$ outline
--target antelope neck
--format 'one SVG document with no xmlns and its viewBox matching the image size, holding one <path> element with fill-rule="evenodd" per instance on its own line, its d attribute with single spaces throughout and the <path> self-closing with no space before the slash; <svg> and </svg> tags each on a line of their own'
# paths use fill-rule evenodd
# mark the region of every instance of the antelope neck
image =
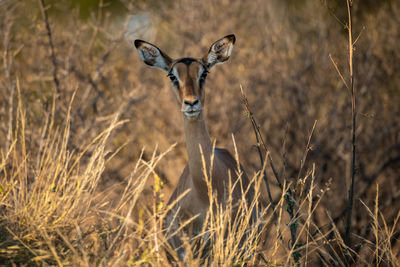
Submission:
<svg viewBox="0 0 400 267">
<path fill-rule="evenodd" d="M 189 162 L 188 162 L 190 174 L 196 189 L 202 190 L 206 190 L 206 184 L 204 179 L 203 160 L 200 150 L 200 146 L 201 147 L 206 164 L 207 175 L 209 174 L 210 162 L 213 147 L 207 128 L 204 117 L 203 112 L 201 112 L 198 118 L 194 120 L 190 120 L 183 115 L 183 120 L 186 143 L 188 158 Z"/>
</svg>

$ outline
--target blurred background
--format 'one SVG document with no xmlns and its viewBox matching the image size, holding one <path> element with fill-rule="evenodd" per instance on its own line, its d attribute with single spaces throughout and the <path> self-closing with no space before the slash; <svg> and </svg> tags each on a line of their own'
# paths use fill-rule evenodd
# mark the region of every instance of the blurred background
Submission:
<svg viewBox="0 0 400 267">
<path fill-rule="evenodd" d="M 322 0 L 303 0 L 299 1 L 265 0 L 240 1 L 230 0 L 173 0 L 104 1 L 96 0 L 45 1 L 46 14 L 51 31 L 51 44 L 39 1 L 2 1 L 0 3 L 0 104 L 0 139 L 3 152 L 10 147 L 10 129 L 15 128 L 17 91 L 16 82 L 20 84 L 22 101 L 26 109 L 28 146 L 32 154 L 40 150 L 41 131 L 46 125 L 54 95 L 56 103 L 55 123 L 59 128 L 64 126 L 68 106 L 75 91 L 71 114 L 71 132 L 69 148 L 76 151 L 95 137 L 109 124 L 115 113 L 120 113 L 120 118 L 129 120 L 113 134 L 110 153 L 122 148 L 107 164 L 102 180 L 104 188 L 118 184 L 114 193 L 118 195 L 143 150 L 143 159 L 149 159 L 155 149 L 162 153 L 174 143 L 178 145 L 157 165 L 157 173 L 165 182 L 165 198 L 168 199 L 187 161 L 181 116 L 168 79 L 162 71 L 151 69 L 142 62 L 133 44 L 134 39 L 143 39 L 156 45 L 173 58 L 186 57 L 201 57 L 214 41 L 233 32 L 237 39 L 230 61 L 214 68 L 208 76 L 206 94 L 206 120 L 211 137 L 216 140 L 218 146 L 234 151 L 232 134 L 236 142 L 241 162 L 250 177 L 260 168 L 253 130 L 242 103 L 240 89 L 242 85 L 275 162 L 280 169 L 285 161 L 285 177 L 290 182 L 296 182 L 306 144 L 315 119 L 317 122 L 305 168 L 309 170 L 314 163 L 317 188 L 330 188 L 323 199 L 314 220 L 322 225 L 329 222 L 326 212 L 342 227 L 350 177 L 351 137 L 351 99 L 329 56 L 334 60 L 348 83 L 348 44 L 345 24 L 347 20 L 346 1 Z M 355 86 L 357 94 L 357 148 L 354 219 L 353 224 L 354 233 L 367 239 L 371 238 L 369 215 L 360 200 L 370 206 L 374 205 L 377 184 L 379 184 L 380 209 L 390 226 L 400 207 L 400 47 L 400 5 L 398 1 L 354 1 L 353 16 L 353 30 L 356 41 L 354 56 Z M 399 246 L 400 230 L 397 226 L 392 246 Z M 281 192 L 271 179 L 272 194 L 276 199 Z"/>
</svg>

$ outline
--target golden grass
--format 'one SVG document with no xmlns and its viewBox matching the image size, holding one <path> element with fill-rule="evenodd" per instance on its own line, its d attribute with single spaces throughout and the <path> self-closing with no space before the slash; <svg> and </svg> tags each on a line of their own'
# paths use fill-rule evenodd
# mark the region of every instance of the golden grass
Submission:
<svg viewBox="0 0 400 267">
<path fill-rule="evenodd" d="M 26 150 L 25 111 L 18 96 L 18 112 L 17 129 L 12 137 L 10 149 L 1 155 L 0 193 L 1 221 L 0 230 L 2 234 L 0 257 L 2 264 L 15 264 L 91 266 L 96 265 L 117 266 L 125 265 L 136 266 L 150 265 L 163 266 L 171 264 L 166 256 L 166 250 L 177 259 L 175 252 L 168 244 L 162 224 L 167 212 L 174 205 L 166 206 L 162 199 L 163 183 L 154 168 L 173 147 L 161 154 L 154 152 L 149 161 L 140 160 L 133 166 L 122 193 L 112 204 L 108 193 L 114 189 L 98 190 L 100 179 L 107 164 L 114 152 L 106 149 L 111 133 L 124 123 L 115 115 L 108 126 L 95 138 L 80 148 L 79 152 L 68 148 L 70 118 L 67 113 L 64 129 L 55 129 L 51 118 L 48 126 L 43 126 L 44 135 L 41 155 L 33 154 Z M 290 223 L 285 210 L 287 206 L 285 199 L 289 185 L 285 183 L 283 192 L 276 206 L 277 221 L 270 211 L 270 207 L 262 207 L 258 221 L 250 225 L 251 209 L 259 205 L 257 196 L 249 208 L 241 202 L 236 220 L 231 224 L 231 217 L 233 205 L 230 193 L 227 197 L 226 207 L 218 206 L 208 177 L 210 208 L 202 233 L 197 237 L 182 236 L 187 256 L 184 264 L 192 266 L 208 265 L 215 266 L 267 265 L 272 266 L 287 266 L 296 265 L 293 255 L 297 252 L 300 257 L 299 264 L 305 264 L 321 254 L 330 261 L 323 264 L 345 265 L 342 259 L 347 249 L 335 226 L 322 229 L 314 222 L 313 215 L 329 184 L 324 191 L 315 192 L 315 164 L 295 187 L 298 198 L 296 210 L 297 238 L 289 248 L 286 243 L 290 240 Z M 365 241 L 373 254 L 375 263 L 395 266 L 399 264 L 390 242 L 398 223 L 400 212 L 390 228 L 378 208 L 378 189 L 373 212 L 366 206 L 372 220 L 375 242 Z M 147 182 L 154 178 L 152 204 L 143 205 L 143 191 Z M 255 196 L 259 195 L 262 176 L 260 171 L 251 180 L 256 192 Z M 309 179 L 310 187 L 304 188 Z M 334 232 L 334 238 L 327 236 Z M 367 265 L 368 260 L 360 259 Z M 179 265 L 184 263 L 174 262 Z"/>
</svg>

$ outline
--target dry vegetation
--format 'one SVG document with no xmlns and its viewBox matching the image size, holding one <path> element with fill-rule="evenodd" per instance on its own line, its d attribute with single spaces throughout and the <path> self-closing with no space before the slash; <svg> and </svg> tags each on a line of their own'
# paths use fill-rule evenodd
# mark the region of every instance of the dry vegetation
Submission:
<svg viewBox="0 0 400 267">
<path fill-rule="evenodd" d="M 0 261 L 0 265 L 58 265 L 85 266 L 168 265 L 166 251 L 175 254 L 167 244 L 161 225 L 168 208 L 165 204 L 187 160 L 180 115 L 167 78 L 143 65 L 132 45 L 133 38 L 141 38 L 155 43 L 174 57 L 202 55 L 214 40 L 234 32 L 238 41 L 229 62 L 215 69 L 208 76 L 206 114 L 210 135 L 217 139 L 217 145 L 234 152 L 236 144 L 240 161 L 261 191 L 261 200 L 265 205 L 260 222 L 264 230 L 260 235 L 255 228 L 246 233 L 247 214 L 244 209 L 236 230 L 223 239 L 229 212 L 215 208 L 203 230 L 210 234 L 211 242 L 197 244 L 186 239 L 189 265 L 235 266 L 248 265 L 285 266 L 400 266 L 400 236 L 400 84 L 399 1 L 354 1 L 353 22 L 355 85 L 357 94 L 356 165 L 355 194 L 349 247 L 344 243 L 347 199 L 351 176 L 351 97 L 335 68 L 335 63 L 348 83 L 347 1 L 281 1 L 185 0 L 163 1 L 102 1 L 92 9 L 85 9 L 91 0 L 75 6 L 75 1 L 0 1 Z M 278 171 L 279 185 L 268 162 L 261 166 L 257 146 L 265 158 L 264 147 L 257 144 L 249 117 L 241 99 L 240 85 L 242 85 L 266 146 Z M 262 180 L 265 168 L 274 202 L 271 206 Z M 248 236 L 244 247 L 236 246 L 244 235 Z"/>
</svg>

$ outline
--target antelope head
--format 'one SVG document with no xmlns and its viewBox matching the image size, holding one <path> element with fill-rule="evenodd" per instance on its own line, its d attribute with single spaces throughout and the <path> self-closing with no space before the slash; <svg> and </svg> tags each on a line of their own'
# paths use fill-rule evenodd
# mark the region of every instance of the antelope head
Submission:
<svg viewBox="0 0 400 267">
<path fill-rule="evenodd" d="M 172 83 L 172 86 L 180 106 L 180 110 L 187 119 L 192 120 L 199 118 L 204 106 L 205 88 L 205 83 L 208 72 L 214 65 L 222 63 L 229 59 L 236 37 L 232 34 L 226 36 L 219 40 L 213 43 L 207 53 L 201 58 L 185 58 L 173 59 L 154 45 L 142 40 L 135 40 L 134 44 L 138 50 L 141 58 L 146 64 L 152 67 L 161 69 L 162 71 L 166 72 Z"/>
</svg>

